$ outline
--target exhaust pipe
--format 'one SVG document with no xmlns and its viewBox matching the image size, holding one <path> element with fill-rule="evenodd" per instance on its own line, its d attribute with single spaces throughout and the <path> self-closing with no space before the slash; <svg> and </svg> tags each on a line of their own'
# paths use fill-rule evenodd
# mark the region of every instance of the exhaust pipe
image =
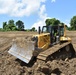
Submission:
<svg viewBox="0 0 76 75">
<path fill-rule="evenodd" d="M 41 32 L 41 27 L 39 26 L 38 31 L 39 35 Z"/>
</svg>

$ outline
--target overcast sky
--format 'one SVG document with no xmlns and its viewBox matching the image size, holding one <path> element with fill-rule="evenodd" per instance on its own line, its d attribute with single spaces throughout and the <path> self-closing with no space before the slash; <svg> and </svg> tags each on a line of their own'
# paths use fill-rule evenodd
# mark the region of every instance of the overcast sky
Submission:
<svg viewBox="0 0 76 75">
<path fill-rule="evenodd" d="M 76 16 L 76 0 L 0 0 L 0 27 L 2 27 L 2 23 L 8 21 L 12 19 L 16 22 L 16 21 L 20 20 L 24 22 L 25 28 L 29 29 L 33 27 L 39 28 L 38 27 L 38 26 L 42 26 L 45 25 L 45 19 L 48 18 L 56 18 L 60 20 L 62 22 L 63 22 L 69 26 L 70 20 L 75 14 Z"/>
</svg>

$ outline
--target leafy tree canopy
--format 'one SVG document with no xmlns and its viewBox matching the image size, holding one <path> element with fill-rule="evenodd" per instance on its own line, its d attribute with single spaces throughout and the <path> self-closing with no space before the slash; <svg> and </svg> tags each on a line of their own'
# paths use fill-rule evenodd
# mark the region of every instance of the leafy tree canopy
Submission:
<svg viewBox="0 0 76 75">
<path fill-rule="evenodd" d="M 8 22 L 8 26 L 6 27 L 10 30 L 12 30 L 16 29 L 16 27 L 14 23 L 14 20 L 9 20 Z"/>
<path fill-rule="evenodd" d="M 3 22 L 3 30 L 6 31 L 13 31 L 20 30 L 24 30 L 24 23 L 22 21 L 18 20 L 16 23 L 16 24 L 15 26 L 14 20 L 9 20 L 7 24 L 7 22 Z M 2 29 L 1 28 L 1 30 L 2 30 Z"/>
<path fill-rule="evenodd" d="M 46 19 L 45 23 L 46 23 L 47 26 L 52 25 L 56 25 L 60 24 L 60 21 L 57 19 L 54 18 L 50 19 Z"/>
<path fill-rule="evenodd" d="M 8 31 L 13 31 L 17 30 L 17 27 L 15 25 L 14 20 L 9 20 L 7 24 L 7 22 L 3 22 L 3 30 Z"/>
<path fill-rule="evenodd" d="M 34 27 L 30 30 L 32 31 L 36 31 L 35 27 Z"/>
<path fill-rule="evenodd" d="M 19 31 L 20 30 L 24 30 L 24 23 L 20 20 L 19 19 L 16 23 L 16 25 Z"/>
<path fill-rule="evenodd" d="M 76 30 L 76 16 L 73 16 L 73 18 L 71 18 L 70 22 L 71 30 Z"/>
<path fill-rule="evenodd" d="M 3 22 L 3 29 L 5 29 L 7 25 L 7 22 Z"/>
</svg>

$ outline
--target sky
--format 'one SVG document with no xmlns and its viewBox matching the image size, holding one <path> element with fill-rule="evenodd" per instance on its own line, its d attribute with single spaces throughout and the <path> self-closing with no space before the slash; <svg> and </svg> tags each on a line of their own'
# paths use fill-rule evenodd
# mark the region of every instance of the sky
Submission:
<svg viewBox="0 0 76 75">
<path fill-rule="evenodd" d="M 3 24 L 3 22 L 8 22 L 8 21 L 13 19 L 15 22 L 19 20 L 23 21 L 25 26 L 25 29 L 29 29 L 33 27 L 35 27 L 37 30 L 40 25 L 41 27 L 47 24 L 45 24 L 45 20 L 48 18 L 55 18 L 59 20 L 69 26 L 70 26 L 70 21 L 72 17 L 76 15 L 76 0 L 0 0 L 0 28 L 2 28 Z"/>
</svg>

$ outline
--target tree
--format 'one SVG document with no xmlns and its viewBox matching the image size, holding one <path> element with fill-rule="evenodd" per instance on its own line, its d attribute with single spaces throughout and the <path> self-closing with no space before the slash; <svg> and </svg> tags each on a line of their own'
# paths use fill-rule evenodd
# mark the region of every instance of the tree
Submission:
<svg viewBox="0 0 76 75">
<path fill-rule="evenodd" d="M 8 29 L 11 30 L 16 30 L 17 29 L 14 23 L 14 20 L 9 20 L 8 23 Z"/>
<path fill-rule="evenodd" d="M 76 16 L 73 16 L 73 18 L 71 18 L 70 25 L 72 30 L 76 30 Z"/>
<path fill-rule="evenodd" d="M 32 31 L 36 31 L 35 27 L 34 27 L 30 30 Z"/>
<path fill-rule="evenodd" d="M 16 23 L 16 25 L 19 31 L 20 30 L 24 30 L 24 23 L 21 21 L 19 19 Z"/>
<path fill-rule="evenodd" d="M 7 25 L 7 22 L 3 22 L 3 29 L 5 29 Z"/>
<path fill-rule="evenodd" d="M 47 26 L 51 25 L 52 23 L 51 24 L 50 19 L 46 19 L 45 23 L 46 23 Z"/>
<path fill-rule="evenodd" d="M 62 25 L 63 27 L 64 23 L 63 22 L 58 25 Z"/>
<path fill-rule="evenodd" d="M 14 22 L 14 20 L 9 20 L 8 23 L 10 25 L 15 25 Z"/>
<path fill-rule="evenodd" d="M 0 31 L 4 31 L 4 29 L 2 28 L 0 28 Z"/>
<path fill-rule="evenodd" d="M 54 25 L 56 25 L 60 24 L 60 21 L 59 20 L 55 20 Z"/>
<path fill-rule="evenodd" d="M 50 19 L 46 19 L 45 23 L 46 23 L 47 26 L 52 25 L 56 25 L 60 24 L 60 21 L 57 19 L 54 18 Z"/>
<path fill-rule="evenodd" d="M 7 25 L 7 22 L 3 22 L 3 29 L 6 31 L 12 31 L 17 30 L 17 29 L 14 23 L 14 20 L 9 20 Z"/>
</svg>

